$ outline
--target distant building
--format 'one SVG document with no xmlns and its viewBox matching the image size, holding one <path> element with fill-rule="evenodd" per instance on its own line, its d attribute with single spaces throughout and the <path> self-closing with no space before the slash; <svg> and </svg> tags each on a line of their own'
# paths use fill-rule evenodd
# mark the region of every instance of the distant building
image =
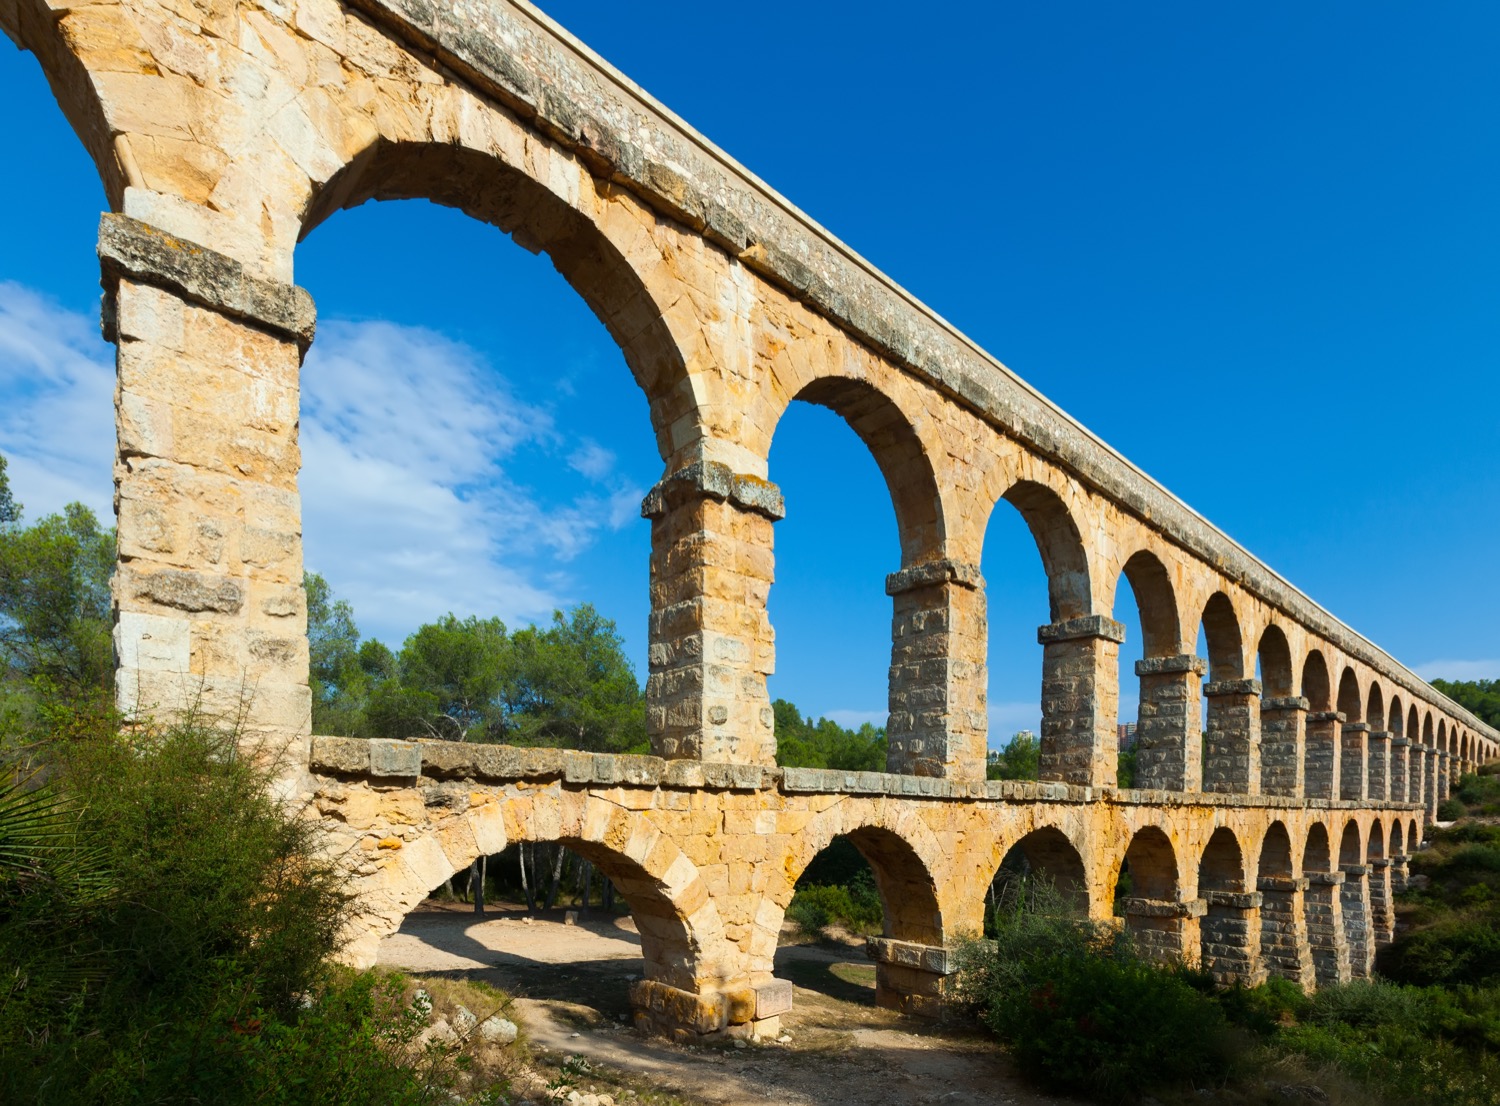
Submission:
<svg viewBox="0 0 1500 1106">
<path fill-rule="evenodd" d="M 1136 743 L 1137 723 L 1122 723 L 1117 726 L 1118 747 L 1121 751 L 1132 749 Z"/>
</svg>

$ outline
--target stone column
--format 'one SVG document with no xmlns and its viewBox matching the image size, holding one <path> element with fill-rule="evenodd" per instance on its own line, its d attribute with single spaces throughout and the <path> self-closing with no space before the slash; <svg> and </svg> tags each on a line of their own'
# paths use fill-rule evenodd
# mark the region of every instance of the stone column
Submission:
<svg viewBox="0 0 1500 1106">
<path fill-rule="evenodd" d="M 883 937 L 869 937 L 866 943 L 866 956 L 876 964 L 876 1005 L 932 1021 L 942 1016 L 957 966 L 956 959 L 949 949 Z"/>
<path fill-rule="evenodd" d="M 892 655 L 889 679 L 888 772 L 973 781 L 985 779 L 986 743 L 985 595 L 983 581 L 977 566 L 941 559 L 909 567 L 887 577 L 886 590 L 893 599 Z"/>
<path fill-rule="evenodd" d="M 1409 768 L 1410 742 L 1404 735 L 1393 735 L 1390 742 L 1389 769 L 1389 794 L 1392 801 L 1399 802 L 1409 802 L 1410 773 Z"/>
<path fill-rule="evenodd" d="M 1297 798 L 1303 797 L 1306 748 L 1306 718 L 1309 708 L 1308 700 L 1301 697 L 1263 699 L 1261 706 L 1261 789 L 1266 794 Z"/>
<path fill-rule="evenodd" d="M 1099 787 L 1114 787 L 1117 781 L 1118 649 L 1124 638 L 1124 626 L 1102 615 L 1088 615 L 1038 628 L 1038 640 L 1044 647 L 1040 779 Z"/>
<path fill-rule="evenodd" d="M 774 720 L 765 680 L 774 668 L 774 638 L 765 607 L 774 574 L 772 523 L 785 514 L 778 487 L 758 478 L 736 474 L 720 463 L 699 461 L 666 477 L 645 497 L 641 513 L 652 521 L 647 719 L 654 754 L 664 758 L 765 765 L 775 764 Z"/>
<path fill-rule="evenodd" d="M 1451 754 L 1444 750 L 1438 750 L 1437 755 L 1437 800 L 1440 804 L 1451 796 Z"/>
<path fill-rule="evenodd" d="M 1373 968 L 1374 944 L 1371 922 L 1371 896 L 1368 878 L 1369 870 L 1366 865 L 1345 865 L 1340 868 L 1345 880 L 1340 889 L 1340 897 L 1348 946 L 1351 975 L 1355 978 L 1368 978 Z"/>
<path fill-rule="evenodd" d="M 1211 890 L 1202 892 L 1207 912 L 1200 922 L 1202 945 L 1202 969 L 1210 974 L 1219 985 L 1227 986 L 1237 981 L 1252 988 L 1266 979 L 1266 969 L 1260 961 L 1263 893 Z"/>
<path fill-rule="evenodd" d="M 113 589 L 117 705 L 127 719 L 193 716 L 236 729 L 243 740 L 299 771 L 306 765 L 311 722 L 300 512 L 298 435 L 300 364 L 314 332 L 314 306 L 304 289 L 256 277 L 233 259 L 124 215 L 104 214 L 99 234 L 106 338 L 117 343 L 115 503 L 118 520 L 118 559 Z"/>
<path fill-rule="evenodd" d="M 1127 898 L 1123 904 L 1125 924 L 1143 957 L 1160 962 L 1190 962 L 1197 959 L 1201 940 L 1199 920 L 1207 913 L 1207 905 L 1202 899 L 1184 900 L 1158 900 L 1142 898 Z"/>
<path fill-rule="evenodd" d="M 1427 798 L 1428 775 L 1427 766 L 1428 760 L 1426 754 L 1429 748 L 1415 741 L 1410 747 L 1410 766 L 1408 802 L 1426 806 Z"/>
<path fill-rule="evenodd" d="M 1350 723 L 1342 726 L 1341 733 L 1342 748 L 1337 797 L 1347 801 L 1363 802 L 1366 798 L 1367 782 L 1366 766 L 1368 751 L 1368 735 L 1371 727 L 1366 723 Z"/>
<path fill-rule="evenodd" d="M 1391 796 L 1391 732 L 1372 730 L 1368 736 L 1368 751 L 1369 759 L 1367 796 L 1372 802 L 1387 803 Z"/>
<path fill-rule="evenodd" d="M 1406 889 L 1408 882 L 1408 872 L 1409 858 L 1403 855 L 1391 858 L 1390 862 L 1389 876 L 1392 895 L 1398 894 Z"/>
<path fill-rule="evenodd" d="M 1206 662 L 1195 654 L 1150 658 L 1136 662 L 1135 670 L 1140 680 L 1140 706 L 1136 735 L 1136 788 L 1175 791 L 1198 791 L 1201 785 L 1201 711 L 1199 695 Z"/>
<path fill-rule="evenodd" d="M 1427 821 L 1435 821 L 1438 797 L 1437 759 L 1435 749 L 1430 746 L 1423 746 L 1423 792 L 1421 801 L 1426 810 Z"/>
<path fill-rule="evenodd" d="M 1342 871 L 1307 873 L 1308 886 L 1305 897 L 1308 939 L 1316 982 L 1319 986 L 1348 981 L 1351 977 L 1350 955 L 1342 908 L 1341 889 L 1346 877 Z"/>
<path fill-rule="evenodd" d="M 1394 936 L 1394 917 L 1392 860 L 1385 858 L 1372 858 L 1369 863 L 1369 892 L 1371 908 L 1371 923 L 1375 942 L 1380 945 L 1391 943 Z"/>
<path fill-rule="evenodd" d="M 1306 797 L 1312 799 L 1335 799 L 1339 797 L 1340 742 L 1339 727 L 1347 718 L 1342 712 L 1308 712 L 1306 719 L 1306 762 L 1304 786 Z"/>
<path fill-rule="evenodd" d="M 1263 898 L 1260 912 L 1261 932 L 1261 964 L 1266 973 L 1286 979 L 1311 992 L 1315 984 L 1308 934 L 1304 895 L 1310 883 L 1306 877 L 1273 876 L 1259 878 L 1257 888 Z"/>
<path fill-rule="evenodd" d="M 1260 700 L 1262 685 L 1257 679 L 1210 682 L 1203 687 L 1208 702 L 1207 737 L 1207 763 L 1204 769 L 1204 791 L 1241 794 L 1258 794 L 1261 789 L 1261 733 Z"/>
</svg>

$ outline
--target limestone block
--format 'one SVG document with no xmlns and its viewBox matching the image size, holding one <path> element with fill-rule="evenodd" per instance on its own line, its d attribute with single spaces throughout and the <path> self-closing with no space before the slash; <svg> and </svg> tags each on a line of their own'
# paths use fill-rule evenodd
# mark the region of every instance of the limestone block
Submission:
<svg viewBox="0 0 1500 1106">
<path fill-rule="evenodd" d="M 369 741 L 370 751 L 370 774 L 375 777 L 415 777 L 421 774 L 422 760 L 422 749 L 418 742 L 383 739 L 373 739 Z"/>
</svg>

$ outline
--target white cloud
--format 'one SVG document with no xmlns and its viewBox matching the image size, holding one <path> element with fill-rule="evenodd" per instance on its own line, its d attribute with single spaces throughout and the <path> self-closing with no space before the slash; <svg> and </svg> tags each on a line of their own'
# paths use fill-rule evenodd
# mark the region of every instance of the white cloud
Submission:
<svg viewBox="0 0 1500 1106">
<path fill-rule="evenodd" d="M 553 608 L 574 601 L 574 581 L 564 567 L 607 532 L 635 523 L 643 491 L 617 473 L 614 454 L 593 442 L 564 440 L 548 411 L 520 399 L 477 351 L 431 330 L 387 323 L 324 320 L 302 375 L 302 491 L 307 566 L 326 575 L 338 595 L 351 601 L 364 633 L 398 643 L 413 627 L 443 612 L 497 614 L 510 623 L 548 618 Z M 113 351 L 98 335 L 97 322 L 12 282 L 0 282 L 0 452 L 6 453 L 12 488 L 32 520 L 78 499 L 110 521 L 114 450 Z M 510 469 L 537 471 L 520 453 L 533 450 L 547 461 L 547 475 L 573 468 L 591 484 L 575 496 L 545 495 L 513 480 Z"/>
<path fill-rule="evenodd" d="M 15 498 L 23 504 L 26 518 L 33 520 L 61 509 L 67 502 L 80 501 L 94 510 L 106 524 L 112 517 L 114 443 L 113 352 L 100 336 L 96 319 L 67 309 L 22 285 L 0 280 L 0 450 L 8 458 L 8 474 Z"/>
<path fill-rule="evenodd" d="M 1415 666 L 1413 671 L 1425 680 L 1430 680 L 1440 678 L 1452 681 L 1481 680 L 1491 680 L 1500 679 L 1500 659 L 1459 660 L 1455 659 L 1436 660 Z"/>
</svg>

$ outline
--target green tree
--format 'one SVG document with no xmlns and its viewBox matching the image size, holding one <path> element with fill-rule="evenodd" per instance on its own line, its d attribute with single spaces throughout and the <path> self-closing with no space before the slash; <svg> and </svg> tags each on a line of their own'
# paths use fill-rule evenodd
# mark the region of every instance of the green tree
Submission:
<svg viewBox="0 0 1500 1106">
<path fill-rule="evenodd" d="M 1039 778 L 1040 747 L 1035 734 L 1030 731 L 1021 731 L 1013 734 L 1002 750 L 989 752 L 986 777 L 993 780 L 1035 780 Z"/>
<path fill-rule="evenodd" d="M 512 634 L 503 695 L 505 708 L 504 739 L 523 744 L 549 745 L 603 752 L 643 752 L 647 750 L 644 698 L 614 623 L 588 604 L 580 604 L 566 613 L 555 610 L 550 628 L 530 627 Z"/>
<path fill-rule="evenodd" d="M 398 662 L 399 690 L 383 686 L 380 706 L 382 726 L 399 717 L 405 725 L 420 714 L 420 729 L 396 736 L 408 736 L 412 732 L 453 740 L 498 740 L 504 729 L 504 712 L 501 697 L 507 678 L 509 645 L 505 625 L 497 618 L 481 619 L 474 615 L 461 620 L 451 613 L 422 626 L 405 640 Z"/>
<path fill-rule="evenodd" d="M 1491 726 L 1500 726 L 1500 679 L 1468 681 L 1449 681 L 1441 679 L 1431 680 L 1432 686 L 1471 712 Z"/>
<path fill-rule="evenodd" d="M 69 504 L 61 515 L 50 515 L 28 527 L 22 526 L 7 487 L 4 492 L 10 521 L 0 528 L 0 665 L 14 684 L 18 681 L 32 687 L 52 687 L 69 700 L 109 693 L 113 676 L 110 579 L 116 559 L 114 531 L 101 528 L 93 512 L 78 503 Z"/>
<path fill-rule="evenodd" d="M 826 718 L 804 718 L 795 705 L 781 698 L 773 702 L 777 747 L 777 763 L 784 767 L 826 768 L 847 771 L 885 771 L 887 755 L 887 736 L 884 728 L 865 723 L 853 731 Z"/>
<path fill-rule="evenodd" d="M 304 573 L 304 587 L 306 594 L 309 649 L 309 680 L 312 697 L 313 728 L 316 733 L 347 736 L 359 733 L 364 721 L 365 707 L 371 681 L 362 661 L 360 637 L 351 606 L 347 601 L 335 599 L 326 580 L 316 573 Z"/>
<path fill-rule="evenodd" d="M 7 471 L 7 462 L 4 456 L 0 454 L 0 529 L 18 522 L 21 516 L 21 505 L 15 502 L 10 486 Z"/>
</svg>

